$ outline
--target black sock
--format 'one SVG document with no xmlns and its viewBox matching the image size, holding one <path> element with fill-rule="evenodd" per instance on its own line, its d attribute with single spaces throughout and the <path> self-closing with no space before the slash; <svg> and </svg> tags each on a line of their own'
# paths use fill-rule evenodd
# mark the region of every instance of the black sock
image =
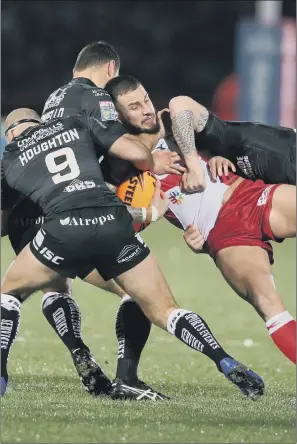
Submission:
<svg viewBox="0 0 297 444">
<path fill-rule="evenodd" d="M 221 371 L 220 362 L 223 358 L 230 357 L 224 350 L 214 336 L 205 321 L 195 313 L 181 309 L 175 309 L 170 315 L 168 319 L 167 326 L 168 331 L 190 347 L 206 355 L 215 362 L 219 371 Z"/>
<path fill-rule="evenodd" d="M 137 303 L 136 303 L 131 299 L 126 299 L 121 304 L 118 311 L 116 321 L 116 334 L 118 341 L 118 359 L 116 377 L 118 377 L 128 384 L 133 384 L 138 378 L 137 373 L 140 356 L 149 336 L 151 328 L 151 323 L 142 311 Z"/>
<path fill-rule="evenodd" d="M 53 293 L 45 293 L 42 303 L 42 311 L 47 320 L 69 350 L 71 352 L 79 348 L 86 348 L 89 352 L 89 348 L 84 343 L 81 337 L 81 314 L 78 306 L 74 300 L 70 295 L 62 293 Z"/>
<path fill-rule="evenodd" d="M 14 341 L 18 333 L 19 326 L 20 320 L 20 314 L 21 302 L 13 296 L 6 294 L 1 294 L 1 374 L 7 381 L 7 364 L 9 356 L 10 351 Z"/>
</svg>

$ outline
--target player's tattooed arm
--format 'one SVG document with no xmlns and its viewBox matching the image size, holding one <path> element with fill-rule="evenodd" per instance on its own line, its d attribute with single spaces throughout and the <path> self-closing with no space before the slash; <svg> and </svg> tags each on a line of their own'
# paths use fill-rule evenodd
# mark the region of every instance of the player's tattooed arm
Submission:
<svg viewBox="0 0 297 444">
<path fill-rule="evenodd" d="M 195 144 L 194 129 L 194 116 L 192 110 L 180 110 L 182 111 L 172 112 L 172 129 L 175 140 L 181 151 L 184 156 L 187 156 L 197 152 Z"/>
<path fill-rule="evenodd" d="M 195 132 L 201 132 L 204 128 L 207 122 L 209 113 L 206 108 L 199 104 L 189 97 L 180 96 L 172 99 L 169 104 L 169 108 L 172 121 L 172 131 L 177 144 L 179 147 L 184 157 L 185 163 L 188 171 L 183 175 L 181 184 L 183 192 L 192 193 L 204 190 L 206 185 L 205 175 L 195 143 Z"/>
</svg>

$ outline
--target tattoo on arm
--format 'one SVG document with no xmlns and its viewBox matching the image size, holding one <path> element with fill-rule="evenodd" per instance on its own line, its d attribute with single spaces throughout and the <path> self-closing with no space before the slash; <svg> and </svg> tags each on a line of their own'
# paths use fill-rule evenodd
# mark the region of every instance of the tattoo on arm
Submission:
<svg viewBox="0 0 297 444">
<path fill-rule="evenodd" d="M 198 133 L 202 131 L 205 127 L 209 117 L 209 113 L 207 109 L 205 107 L 204 110 L 199 116 L 199 119 L 197 123 L 195 121 L 195 129 Z"/>
<path fill-rule="evenodd" d="M 138 208 L 127 206 L 126 207 L 128 211 L 132 217 L 134 221 L 134 222 L 138 222 L 142 223 L 143 219 L 143 215 L 142 208 Z"/>
<path fill-rule="evenodd" d="M 192 111 L 188 110 L 183 111 L 179 112 L 174 116 L 172 118 L 172 128 L 173 134 L 177 144 L 181 150 L 183 155 L 189 155 L 196 151 L 194 132 L 194 116 Z"/>
</svg>

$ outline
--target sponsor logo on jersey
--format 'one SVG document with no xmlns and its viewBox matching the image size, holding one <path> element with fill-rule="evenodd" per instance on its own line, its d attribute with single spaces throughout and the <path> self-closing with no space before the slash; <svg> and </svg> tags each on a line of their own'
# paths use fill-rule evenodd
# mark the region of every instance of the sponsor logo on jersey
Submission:
<svg viewBox="0 0 297 444">
<path fill-rule="evenodd" d="M 262 206 L 266 204 L 268 199 L 268 198 L 272 185 L 264 189 L 264 190 L 259 198 L 257 202 L 257 206 Z"/>
<path fill-rule="evenodd" d="M 22 151 L 30 146 L 38 143 L 39 141 L 51 136 L 63 130 L 64 128 L 63 124 L 61 122 L 57 122 L 57 123 L 47 128 L 43 128 L 37 129 L 33 132 L 32 136 L 23 139 L 17 142 L 17 146 L 21 149 L 19 150 Z"/>
<path fill-rule="evenodd" d="M 106 91 L 102 91 L 98 89 L 92 89 L 92 93 L 97 97 L 101 97 L 103 96 L 107 97 L 111 97 L 110 96 Z"/>
<path fill-rule="evenodd" d="M 72 85 L 72 83 L 69 83 L 69 84 L 63 87 L 58 89 L 51 94 L 46 102 L 44 107 L 43 114 L 49 109 L 54 107 L 58 107 L 65 96 L 67 91 Z"/>
<path fill-rule="evenodd" d="M 250 163 L 248 156 L 243 156 L 241 157 L 237 157 L 237 165 L 242 171 L 245 175 L 247 177 L 251 179 L 255 180 L 256 178 Z"/>
<path fill-rule="evenodd" d="M 64 108 L 62 107 L 63 108 L 59 108 L 51 110 L 44 114 L 43 114 L 41 118 L 43 122 L 46 122 L 52 120 L 56 118 L 60 118 L 63 117 L 64 113 Z"/>
<path fill-rule="evenodd" d="M 117 120 L 118 118 L 118 114 L 112 101 L 99 101 L 99 103 L 101 114 L 102 121 L 108 121 Z"/>
<path fill-rule="evenodd" d="M 175 205 L 179 205 L 183 204 L 184 200 L 184 194 L 180 191 L 172 191 L 171 193 L 170 191 L 169 198 L 170 202 Z"/>
<path fill-rule="evenodd" d="M 63 192 L 66 192 L 71 193 L 69 192 L 84 190 L 96 187 L 96 185 L 94 181 L 81 181 L 77 179 L 74 179 L 69 185 L 64 188 Z M 98 188 L 101 186 L 99 185 L 97 187 Z"/>
<path fill-rule="evenodd" d="M 67 217 L 64 219 L 60 219 L 60 224 L 64 226 L 82 226 L 99 225 L 103 225 L 107 222 L 114 220 L 115 220 L 114 216 L 111 214 L 107 214 L 109 215 L 96 217 L 91 219 L 91 218 L 86 219 L 80 218 L 71 217 Z"/>
<path fill-rule="evenodd" d="M 13 221 L 13 225 L 25 227 L 29 227 L 35 225 L 42 225 L 44 222 L 44 217 L 42 216 L 38 216 L 40 217 L 16 217 Z"/>
</svg>

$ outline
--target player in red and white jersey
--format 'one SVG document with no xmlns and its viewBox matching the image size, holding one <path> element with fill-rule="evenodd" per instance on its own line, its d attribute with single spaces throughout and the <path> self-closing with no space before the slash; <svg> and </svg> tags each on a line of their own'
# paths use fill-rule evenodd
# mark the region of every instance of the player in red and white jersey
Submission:
<svg viewBox="0 0 297 444">
<path fill-rule="evenodd" d="M 170 212 L 168 212 L 167 217 L 174 224 L 178 223 L 184 230 L 190 225 L 196 226 L 199 230 L 205 242 L 209 233 L 214 226 L 218 216 L 223 200 L 225 193 L 229 187 L 218 178 L 213 179 L 207 163 L 207 159 L 201 159 L 202 167 L 204 171 L 206 184 L 205 188 L 202 192 L 190 194 L 184 194 L 181 189 L 180 184 L 180 176 L 172 174 L 160 175 L 157 176 L 161 182 L 161 189 L 165 192 L 168 197 L 170 202 L 169 207 Z M 166 150 L 170 151 L 165 139 L 160 139 L 157 144 L 155 151 L 162 150 Z"/>
<path fill-rule="evenodd" d="M 230 173 L 229 179 L 210 174 L 206 161 L 200 161 L 200 165 L 205 172 L 206 182 L 204 190 L 194 194 L 183 194 L 180 185 L 180 178 L 167 175 L 160 177 L 163 189 L 170 199 L 170 212 L 167 219 L 185 230 L 184 235 L 189 246 L 195 251 L 189 230 L 193 230 L 194 239 L 200 231 L 209 252 L 225 279 L 236 293 L 250 303 L 265 322 L 270 335 L 277 346 L 292 362 L 296 363 L 296 322 L 286 309 L 274 284 L 271 268 L 273 261 L 273 252 L 269 240 L 280 242 L 285 238 L 296 237 L 296 185 L 266 184 L 261 180 L 252 181 Z M 166 154 L 167 150 L 179 150 L 171 137 L 168 141 L 161 140 L 165 135 L 164 128 L 146 91 L 138 80 L 130 76 L 120 76 L 107 83 L 107 90 L 112 97 L 117 108 L 121 120 L 148 149 L 155 150 L 157 145 L 160 156 Z"/>
</svg>

